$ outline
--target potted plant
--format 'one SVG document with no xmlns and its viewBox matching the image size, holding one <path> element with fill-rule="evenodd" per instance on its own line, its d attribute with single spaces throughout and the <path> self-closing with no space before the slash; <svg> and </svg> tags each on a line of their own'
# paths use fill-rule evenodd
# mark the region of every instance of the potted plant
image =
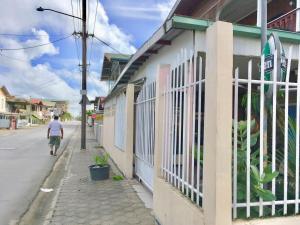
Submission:
<svg viewBox="0 0 300 225">
<path fill-rule="evenodd" d="M 110 154 L 106 153 L 102 156 L 98 156 L 100 155 L 95 156 L 94 159 L 95 164 L 89 166 L 90 174 L 92 180 L 104 180 L 109 178 L 109 171 L 110 167 L 108 163 L 109 155 Z"/>
</svg>

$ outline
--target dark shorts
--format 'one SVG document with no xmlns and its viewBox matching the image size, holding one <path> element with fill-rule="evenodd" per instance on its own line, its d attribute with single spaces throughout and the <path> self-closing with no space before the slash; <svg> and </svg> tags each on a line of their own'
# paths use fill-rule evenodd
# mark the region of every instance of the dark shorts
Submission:
<svg viewBox="0 0 300 225">
<path fill-rule="evenodd" d="M 49 146 L 50 145 L 52 145 L 56 147 L 57 149 L 60 145 L 61 140 L 60 136 L 50 136 Z"/>
</svg>

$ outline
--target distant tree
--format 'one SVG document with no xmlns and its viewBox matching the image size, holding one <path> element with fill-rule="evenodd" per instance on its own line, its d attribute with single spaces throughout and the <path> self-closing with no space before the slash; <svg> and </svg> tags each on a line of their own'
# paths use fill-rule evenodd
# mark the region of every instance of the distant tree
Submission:
<svg viewBox="0 0 300 225">
<path fill-rule="evenodd" d="M 73 117 L 72 116 L 69 112 L 64 112 L 61 116 L 61 121 L 65 121 L 72 120 Z"/>
<path fill-rule="evenodd" d="M 91 116 L 94 112 L 94 110 L 87 110 L 86 114 L 87 116 Z"/>
</svg>

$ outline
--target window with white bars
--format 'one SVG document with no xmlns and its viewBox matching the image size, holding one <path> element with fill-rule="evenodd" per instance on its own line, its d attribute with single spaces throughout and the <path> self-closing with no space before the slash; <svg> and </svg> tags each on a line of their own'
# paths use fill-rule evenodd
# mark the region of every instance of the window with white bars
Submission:
<svg viewBox="0 0 300 225">
<path fill-rule="evenodd" d="M 286 73 L 282 72 L 283 76 L 279 77 L 275 76 L 267 78 L 264 73 L 264 55 L 260 63 L 262 72 L 258 73 L 254 73 L 256 65 L 251 59 L 248 63 L 248 73 L 240 73 L 239 68 L 235 70 L 234 80 L 233 131 L 233 218 L 248 218 L 291 215 L 299 213 L 299 155 L 300 89 L 299 64 L 291 62 L 291 58 L 293 49 L 289 47 Z M 274 57 L 274 73 L 277 74 L 277 53 L 275 50 Z"/>
<path fill-rule="evenodd" d="M 124 150 L 125 146 L 125 115 L 126 99 L 126 95 L 123 93 L 116 97 L 115 122 L 114 130 L 115 132 L 114 134 L 114 138 L 115 146 L 119 148 L 120 150 Z"/>
<path fill-rule="evenodd" d="M 184 49 L 178 56 L 177 64 L 171 66 L 171 72 L 167 77 L 165 89 L 163 94 L 165 103 L 164 116 L 164 132 L 162 158 L 162 175 L 166 181 L 170 183 L 199 206 L 202 206 L 202 201 L 203 193 L 202 189 L 203 173 L 203 133 L 204 99 L 204 86 L 205 82 L 202 70 L 202 57 L 192 52 L 188 54 Z"/>
</svg>

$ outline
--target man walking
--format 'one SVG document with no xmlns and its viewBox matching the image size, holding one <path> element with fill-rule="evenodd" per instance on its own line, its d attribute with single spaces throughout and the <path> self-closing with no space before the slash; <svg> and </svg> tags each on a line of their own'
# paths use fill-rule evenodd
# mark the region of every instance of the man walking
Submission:
<svg viewBox="0 0 300 225">
<path fill-rule="evenodd" d="M 62 140 L 63 138 L 63 128 L 62 124 L 58 121 L 59 118 L 56 114 L 53 121 L 49 123 L 48 128 L 47 138 L 51 140 L 49 141 L 50 149 L 50 155 L 52 155 L 56 156 L 57 151 L 60 145 L 61 138 Z M 53 146 L 54 148 L 54 153 L 53 150 Z"/>
</svg>

